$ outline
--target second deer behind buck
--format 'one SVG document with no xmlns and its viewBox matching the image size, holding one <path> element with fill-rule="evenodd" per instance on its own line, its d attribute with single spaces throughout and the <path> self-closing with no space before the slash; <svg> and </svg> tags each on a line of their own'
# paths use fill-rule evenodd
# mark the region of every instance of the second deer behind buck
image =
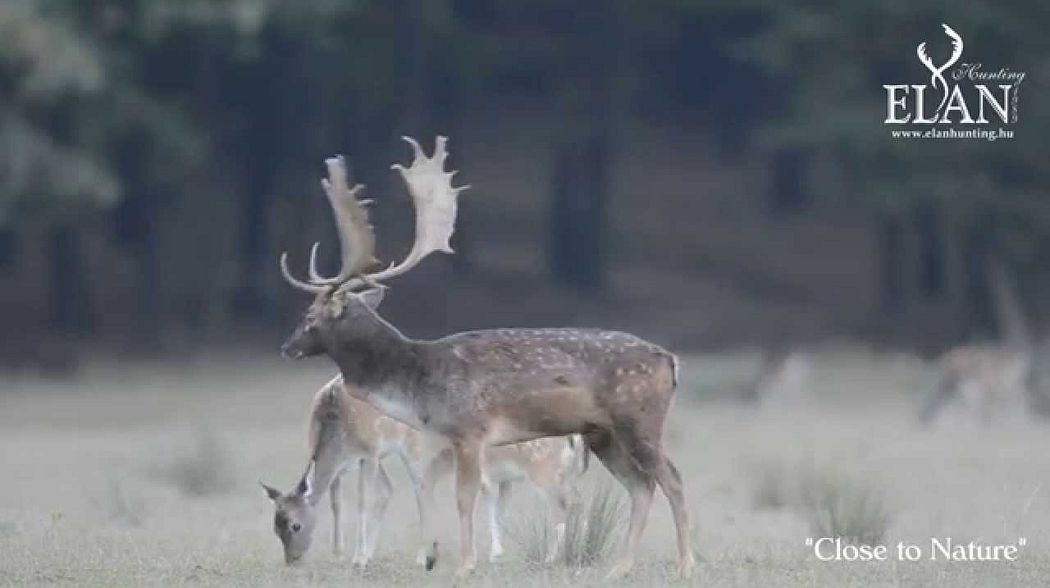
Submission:
<svg viewBox="0 0 1050 588">
<path fill-rule="evenodd" d="M 336 218 L 342 252 L 342 268 L 334 278 L 321 277 L 316 270 L 316 243 L 311 254 L 309 281 L 297 280 L 288 269 L 286 256 L 281 256 L 281 273 L 292 286 L 316 295 L 301 322 L 282 348 L 284 355 L 295 358 L 327 354 L 338 366 L 351 392 L 401 422 L 447 437 L 455 453 L 457 503 L 460 520 L 461 576 L 476 567 L 473 514 L 481 480 L 481 465 L 486 448 L 551 436 L 581 434 L 595 455 L 626 488 L 631 500 L 630 522 L 623 550 L 609 576 L 621 576 L 631 569 L 657 484 L 670 502 L 677 533 L 679 576 L 688 577 L 694 567 L 688 515 L 680 474 L 665 453 L 662 442 L 664 423 L 673 399 L 677 376 L 677 358 L 658 346 L 630 334 L 592 329 L 501 329 L 461 333 L 430 341 L 410 339 L 376 313 L 383 291 L 378 283 L 407 272 L 433 251 L 449 252 L 460 188 L 452 187 L 453 172 L 445 172 L 446 139 L 438 136 L 433 157 L 427 157 L 416 141 L 406 138 L 415 155 L 409 168 L 395 165 L 408 187 L 416 212 L 416 240 L 403 262 L 373 274 L 364 273 L 374 262 L 375 237 L 363 202 L 355 198 L 361 187 L 351 185 L 343 158 L 327 159 L 328 179 L 321 181 Z"/>
</svg>

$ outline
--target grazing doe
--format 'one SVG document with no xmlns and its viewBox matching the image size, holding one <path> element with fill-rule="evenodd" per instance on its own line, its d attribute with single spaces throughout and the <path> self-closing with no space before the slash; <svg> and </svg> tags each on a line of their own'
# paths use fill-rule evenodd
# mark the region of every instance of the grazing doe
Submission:
<svg viewBox="0 0 1050 588">
<path fill-rule="evenodd" d="M 355 198 L 362 186 L 351 186 L 343 158 L 327 159 L 328 178 L 321 182 L 337 221 L 342 263 L 339 274 L 328 279 L 318 274 L 316 264 L 317 243 L 311 251 L 308 282 L 292 277 L 285 253 L 280 260 L 281 274 L 290 285 L 316 296 L 300 323 L 281 349 L 286 357 L 296 358 L 327 354 L 338 366 L 352 394 L 402 422 L 443 436 L 451 442 L 456 464 L 456 488 L 460 525 L 460 575 L 468 573 L 476 566 L 473 514 L 482 478 L 481 466 L 487 448 L 551 436 L 582 434 L 587 445 L 626 488 L 631 498 L 630 522 L 622 553 L 609 575 L 620 576 L 631 570 L 657 484 L 669 500 L 676 526 L 679 576 L 688 577 L 695 564 L 690 545 L 689 518 L 680 474 L 663 449 L 663 430 L 677 382 L 677 359 L 668 351 L 630 334 L 592 329 L 501 329 L 459 333 L 433 341 L 411 340 L 375 312 L 384 292 L 379 283 L 405 273 L 434 251 L 449 252 L 459 191 L 450 184 L 453 173 L 445 172 L 446 139 L 438 136 L 433 157 L 427 157 L 416 141 L 406 138 L 415 153 L 410 168 L 395 165 L 407 185 L 416 210 L 416 239 L 404 261 L 374 273 L 366 273 L 374 263 L 375 238 L 364 203 Z"/>
<path fill-rule="evenodd" d="M 360 467 L 358 498 L 358 531 L 353 565 L 365 567 L 374 554 L 383 516 L 392 493 L 392 484 L 380 460 L 395 452 L 402 460 L 411 478 L 416 496 L 423 536 L 428 532 L 422 489 L 423 476 L 422 445 L 419 432 L 384 415 L 367 403 L 356 399 L 349 392 L 339 375 L 319 390 L 313 401 L 309 417 L 309 462 L 299 482 L 291 492 L 283 493 L 266 484 L 262 485 L 275 507 L 274 532 L 282 542 L 286 564 L 294 564 L 309 550 L 318 518 L 317 510 L 327 491 L 333 518 L 333 551 L 339 557 L 343 552 L 343 540 L 341 510 L 341 476 L 356 465 Z M 420 550 L 420 562 L 424 564 L 425 552 Z"/>
<path fill-rule="evenodd" d="M 305 472 L 292 492 L 284 493 L 262 483 L 275 508 L 274 531 L 282 543 L 286 563 L 292 564 L 300 560 L 310 546 L 318 520 L 317 509 L 328 491 L 333 519 L 333 551 L 339 557 L 344 551 L 341 510 L 341 476 L 355 466 L 360 466 L 358 498 L 358 533 L 353 565 L 364 567 L 373 557 L 384 513 L 392 493 L 392 485 L 380 460 L 392 453 L 398 454 L 406 467 L 416 495 L 423 540 L 429 538 L 428 516 L 433 506 L 433 487 L 452 467 L 453 454 L 448 447 L 438 453 L 426 468 L 422 467 L 423 441 L 421 433 L 379 412 L 366 402 L 356 399 L 347 392 L 341 376 L 337 376 L 318 391 L 313 400 L 309 416 L 309 436 L 310 458 Z M 491 548 L 492 560 L 503 552 L 499 525 L 511 482 L 527 481 L 548 497 L 557 522 L 556 537 L 563 533 L 567 505 L 573 494 L 573 483 L 586 466 L 586 453 L 580 441 L 569 438 L 545 438 L 526 443 L 498 448 L 487 454 L 483 469 L 493 541 Z M 417 561 L 428 569 L 434 568 L 437 554 L 437 542 L 429 539 L 420 551 Z M 555 554 L 558 544 L 550 547 Z"/>
</svg>

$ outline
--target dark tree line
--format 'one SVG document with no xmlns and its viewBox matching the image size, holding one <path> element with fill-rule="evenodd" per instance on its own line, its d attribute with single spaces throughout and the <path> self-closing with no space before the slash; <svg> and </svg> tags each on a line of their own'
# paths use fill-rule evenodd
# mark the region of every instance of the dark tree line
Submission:
<svg viewBox="0 0 1050 588">
<path fill-rule="evenodd" d="M 724 157 L 764 152 L 771 178 L 766 211 L 773 220 L 808 214 L 824 189 L 869 210 L 877 247 L 878 315 L 894 317 L 925 301 L 955 300 L 979 326 L 992 322 L 982 268 L 990 254 L 1005 257 L 1020 271 L 1035 268 L 1050 250 L 1050 207 L 1047 203 L 1047 113 L 1036 106 L 1037 88 L 1028 91 L 1018 140 L 993 144 L 892 144 L 877 123 L 885 80 L 915 78 L 910 41 L 937 30 L 942 4 L 931 0 L 892 9 L 874 3 L 660 2 L 418 0 L 331 2 L 264 0 L 27 0 L 0 7 L 0 141 L 6 154 L 0 179 L 0 272 L 10 272 L 37 242 L 47 286 L 45 321 L 60 334 L 86 333 L 95 329 L 87 258 L 91 236 L 101 232 L 129 258 L 133 297 L 127 312 L 141 348 L 159 345 L 169 324 L 177 322 L 198 338 L 237 322 L 268 322 L 288 305 L 271 271 L 275 249 L 304 250 L 307 233 L 331 229 L 315 207 L 301 206 L 302 179 L 317 176 L 313 154 L 345 152 L 371 191 L 386 193 L 398 135 L 456 134 L 472 110 L 483 104 L 525 99 L 549 109 L 548 269 L 553 280 L 584 291 L 598 291 L 608 282 L 608 190 L 628 119 L 702 119 L 716 131 Z M 1040 45 L 1047 18 L 1029 4 L 989 8 L 994 15 L 957 9 L 955 23 L 981 51 L 995 49 L 994 59 L 1033 71 L 1047 71 L 1047 53 Z M 456 264 L 470 264 L 471 230 L 468 222 L 461 229 Z M 398 222 L 382 200 L 374 213 L 380 221 Z M 839 178 L 820 181 L 820 162 L 830 162 Z"/>
</svg>

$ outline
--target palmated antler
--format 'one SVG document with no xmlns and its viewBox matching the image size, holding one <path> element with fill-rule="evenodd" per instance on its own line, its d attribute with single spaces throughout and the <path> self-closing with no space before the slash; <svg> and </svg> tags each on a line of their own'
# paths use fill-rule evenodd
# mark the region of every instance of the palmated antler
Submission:
<svg viewBox="0 0 1050 588">
<path fill-rule="evenodd" d="M 409 253 L 403 261 L 377 273 L 361 276 L 346 283 L 345 287 L 352 288 L 378 283 L 406 273 L 432 252 L 453 253 L 450 243 L 456 218 L 458 194 L 471 186 L 452 187 L 452 179 L 457 171 L 446 172 L 443 168 L 448 155 L 446 136 L 437 136 L 433 155 L 428 158 L 417 141 L 409 137 L 402 137 L 413 149 L 413 160 L 408 168 L 396 163 L 390 167 L 400 172 L 412 198 L 416 216 L 415 241 Z"/>
<path fill-rule="evenodd" d="M 374 256 L 375 236 L 365 206 L 371 202 L 357 200 L 356 195 L 365 187 L 361 184 L 355 185 L 351 184 L 344 158 L 340 155 L 325 160 L 328 171 L 328 179 L 322 179 L 321 183 L 333 210 L 340 242 L 341 268 L 336 276 L 329 278 L 321 277 L 317 271 L 316 262 L 317 244 L 312 248 L 310 262 L 310 277 L 312 283 L 329 285 L 342 283 L 351 277 L 362 272 L 377 261 Z"/>
<path fill-rule="evenodd" d="M 317 271 L 316 262 L 318 243 L 314 244 L 310 257 L 310 282 L 303 282 L 292 277 L 287 266 L 287 253 L 281 255 L 281 274 L 294 287 L 311 292 L 320 292 L 338 284 L 341 288 L 354 289 L 365 285 L 374 286 L 379 282 L 406 273 L 433 251 L 452 253 L 450 239 L 453 233 L 457 209 L 457 195 L 470 186 L 452 187 L 452 179 L 456 171 L 446 172 L 443 167 L 448 155 L 446 137 L 437 136 L 434 154 L 428 158 L 416 140 L 409 137 L 402 137 L 413 149 L 413 160 L 408 169 L 398 163 L 391 166 L 400 172 L 412 198 L 416 216 L 415 241 L 409 253 L 403 261 L 373 274 L 363 274 L 365 270 L 377 261 L 374 257 L 375 237 L 365 206 L 370 201 L 359 201 L 356 197 L 362 186 L 351 186 L 342 156 L 326 160 L 329 178 L 321 181 L 334 213 L 339 234 L 342 264 L 340 272 L 335 277 L 323 278 Z"/>
<path fill-rule="evenodd" d="M 315 242 L 311 249 L 309 267 L 310 282 L 304 282 L 293 277 L 287 266 L 287 252 L 281 254 L 280 265 L 283 277 L 296 288 L 314 293 L 326 290 L 330 286 L 343 283 L 352 276 L 361 272 L 376 262 L 374 255 L 375 236 L 365 206 L 371 201 L 359 201 L 356 196 L 365 186 L 352 184 L 344 158 L 337 156 L 325 160 L 329 178 L 322 179 L 321 184 L 332 208 L 340 242 L 341 268 L 338 274 L 331 278 L 322 277 L 317 270 L 317 255 L 320 243 Z"/>
</svg>

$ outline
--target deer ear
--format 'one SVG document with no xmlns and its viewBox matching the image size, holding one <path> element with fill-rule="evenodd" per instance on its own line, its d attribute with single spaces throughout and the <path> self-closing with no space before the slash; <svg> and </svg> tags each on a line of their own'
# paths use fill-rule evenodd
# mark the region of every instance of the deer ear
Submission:
<svg viewBox="0 0 1050 588">
<path fill-rule="evenodd" d="M 296 489 L 296 492 L 300 497 L 307 498 L 313 493 L 315 485 L 314 483 L 315 461 L 311 459 Z"/>
<path fill-rule="evenodd" d="M 261 481 L 259 481 L 260 486 L 263 488 L 267 495 L 270 500 L 275 501 L 282 496 L 281 492 L 274 488 L 266 484 Z"/>
<path fill-rule="evenodd" d="M 364 303 L 370 308 L 374 310 L 380 305 L 384 297 L 385 288 L 381 287 L 376 287 L 359 293 L 359 296 Z"/>
</svg>

